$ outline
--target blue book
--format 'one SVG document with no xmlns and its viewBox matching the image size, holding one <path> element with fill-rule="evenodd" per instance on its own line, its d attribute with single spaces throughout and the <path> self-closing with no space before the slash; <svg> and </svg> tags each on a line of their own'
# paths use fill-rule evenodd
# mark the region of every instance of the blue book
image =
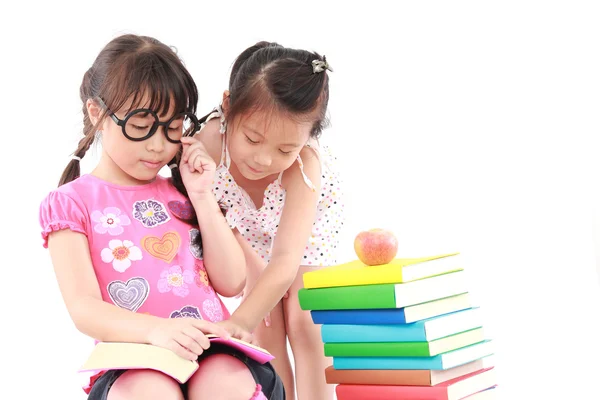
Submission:
<svg viewBox="0 0 600 400">
<path fill-rule="evenodd" d="M 475 307 L 407 324 L 354 325 L 350 324 L 324 324 L 321 328 L 322 342 L 327 343 L 343 343 L 352 342 L 356 343 L 373 342 L 419 342 L 430 341 L 480 327 L 483 323 L 479 307 Z"/>
<path fill-rule="evenodd" d="M 469 293 L 462 294 L 428 302 L 396 309 L 364 309 L 342 310 L 315 310 L 311 311 L 311 316 L 315 324 L 348 324 L 352 325 L 357 324 L 365 325 L 374 324 L 404 324 L 418 321 L 462 310 L 467 309 L 473 306 Z"/>
<path fill-rule="evenodd" d="M 360 310 L 319 310 L 311 311 L 311 316 L 314 324 L 362 324 L 366 325 L 371 324 L 403 324 L 407 323 L 404 308 L 400 309 L 382 309 Z"/>
<path fill-rule="evenodd" d="M 333 368 L 339 370 L 445 370 L 469 363 L 493 354 L 493 350 L 490 339 L 485 341 L 448 352 L 431 357 L 333 357 Z"/>
</svg>

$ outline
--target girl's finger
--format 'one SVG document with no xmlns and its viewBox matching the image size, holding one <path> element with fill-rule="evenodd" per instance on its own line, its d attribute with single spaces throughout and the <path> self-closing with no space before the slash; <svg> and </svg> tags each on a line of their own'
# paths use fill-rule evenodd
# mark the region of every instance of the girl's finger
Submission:
<svg viewBox="0 0 600 400">
<path fill-rule="evenodd" d="M 201 152 L 206 153 L 206 152 L 205 148 L 201 142 L 197 141 L 194 142 L 190 144 L 184 144 L 183 147 L 182 157 L 182 161 L 188 161 L 188 160 L 193 153 L 199 150 Z"/>
<path fill-rule="evenodd" d="M 181 138 L 181 142 L 184 143 L 189 144 L 194 143 L 199 141 L 195 138 L 191 136 L 185 136 Z"/>
<path fill-rule="evenodd" d="M 240 336 L 240 340 L 256 345 L 257 345 L 257 341 L 255 340 L 254 335 L 253 335 L 248 332 L 243 331 Z"/>
<path fill-rule="evenodd" d="M 196 171 L 201 172 L 203 171 L 199 168 L 201 166 L 201 162 L 199 165 L 198 160 L 200 156 L 201 158 L 201 155 L 197 152 L 195 152 L 189 156 L 188 164 L 192 167 L 192 171 Z"/>
<path fill-rule="evenodd" d="M 197 359 L 198 355 L 195 354 L 179 344 L 178 342 L 173 339 L 171 340 L 170 340 L 166 347 L 167 348 L 172 351 L 176 354 L 185 359 L 192 360 L 192 361 Z"/>
<path fill-rule="evenodd" d="M 198 320 L 194 319 L 191 324 L 201 331 L 206 334 L 210 334 L 211 333 L 216 335 L 225 339 L 230 339 L 231 336 L 228 331 L 224 328 L 218 325 L 202 320 Z"/>
<path fill-rule="evenodd" d="M 181 143 L 185 146 L 188 146 L 194 149 L 200 149 L 206 152 L 206 149 L 202 142 L 194 139 L 191 141 L 187 142 L 183 142 Z"/>
<path fill-rule="evenodd" d="M 187 162 L 188 157 L 189 159 L 190 149 L 191 145 L 185 145 L 185 144 L 183 145 L 181 161 L 182 163 Z"/>
<path fill-rule="evenodd" d="M 182 332 L 188 336 L 203 349 L 208 349 L 210 346 L 210 342 L 204 333 L 195 327 L 191 325 L 182 330 L 184 331 Z"/>
<path fill-rule="evenodd" d="M 174 336 L 174 340 L 189 351 L 197 355 L 201 355 L 204 350 L 204 348 L 193 338 L 189 336 L 183 332 L 181 332 Z"/>
<path fill-rule="evenodd" d="M 201 155 L 197 155 L 194 161 L 194 167 L 199 173 L 203 173 L 204 171 L 203 167 L 203 163 L 202 156 Z"/>
</svg>

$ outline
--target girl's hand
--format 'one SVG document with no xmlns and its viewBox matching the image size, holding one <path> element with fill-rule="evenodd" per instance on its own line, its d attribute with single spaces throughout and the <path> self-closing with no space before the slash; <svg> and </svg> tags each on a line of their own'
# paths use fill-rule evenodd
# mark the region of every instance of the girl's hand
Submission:
<svg viewBox="0 0 600 400">
<path fill-rule="evenodd" d="M 265 317 L 263 320 L 264 323 L 266 327 L 270 327 L 271 325 L 271 320 L 270 311 Z M 285 292 L 285 293 L 282 300 L 283 302 L 283 299 L 287 299 L 289 296 L 289 290 Z"/>
<path fill-rule="evenodd" d="M 222 327 L 210 322 L 193 318 L 161 318 L 158 323 L 148 335 L 148 342 L 153 345 L 169 349 L 181 357 L 190 360 L 196 360 L 200 354 L 210 347 L 210 343 L 205 334 L 214 334 L 225 339 L 229 339 L 231 335 Z"/>
<path fill-rule="evenodd" d="M 229 320 L 225 320 L 215 323 L 226 330 L 232 337 L 255 345 L 257 344 L 254 337 L 252 333 L 249 332 L 243 327 L 232 319 L 227 319 Z"/>
<path fill-rule="evenodd" d="M 193 137 L 182 137 L 181 141 L 183 146 L 182 158 L 179 167 L 183 182 L 189 195 L 192 196 L 195 194 L 204 195 L 208 193 L 212 193 L 212 185 L 216 168 L 215 162 L 210 156 L 202 143 Z"/>
</svg>

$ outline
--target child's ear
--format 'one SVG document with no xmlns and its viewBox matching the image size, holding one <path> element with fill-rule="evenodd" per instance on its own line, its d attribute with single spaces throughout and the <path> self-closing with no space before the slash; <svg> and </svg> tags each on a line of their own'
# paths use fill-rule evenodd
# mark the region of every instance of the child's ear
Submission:
<svg viewBox="0 0 600 400">
<path fill-rule="evenodd" d="M 86 102 L 86 106 L 88 114 L 89 117 L 92 124 L 95 125 L 98 123 L 102 109 L 98 103 L 92 99 L 88 99 Z"/>
</svg>

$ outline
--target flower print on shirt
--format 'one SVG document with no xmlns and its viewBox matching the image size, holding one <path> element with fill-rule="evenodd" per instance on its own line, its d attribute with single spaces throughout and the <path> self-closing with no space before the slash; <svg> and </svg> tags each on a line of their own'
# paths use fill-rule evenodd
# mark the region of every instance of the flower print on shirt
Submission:
<svg viewBox="0 0 600 400">
<path fill-rule="evenodd" d="M 91 218 L 93 222 L 96 222 L 94 229 L 97 233 L 104 234 L 108 232 L 111 235 L 115 236 L 123 233 L 123 226 L 131 225 L 131 220 L 127 215 L 123 214 L 119 208 L 113 207 L 108 207 L 101 211 L 96 210 L 91 213 Z"/>
<path fill-rule="evenodd" d="M 179 310 L 174 311 L 170 314 L 170 318 L 188 318 L 203 319 L 199 310 L 197 307 L 189 305 L 183 307 Z"/>
<path fill-rule="evenodd" d="M 178 264 L 170 267 L 166 267 L 161 273 L 158 283 L 158 291 L 161 293 L 173 292 L 176 296 L 185 297 L 189 294 L 190 290 L 188 285 L 194 283 L 194 274 L 193 270 L 189 269 L 182 270 L 182 269 Z"/>
<path fill-rule="evenodd" d="M 195 274 L 194 279 L 196 286 L 200 287 L 207 293 L 213 293 L 213 288 L 211 287 L 207 272 L 205 268 L 203 263 L 197 260 L 194 266 L 194 272 Z"/>
<path fill-rule="evenodd" d="M 133 261 L 137 261 L 142 259 L 142 253 L 140 249 L 134 245 L 131 241 L 127 240 L 122 241 L 117 239 L 113 239 L 108 243 L 108 248 L 104 248 L 101 252 L 101 259 L 106 263 L 112 263 L 114 269 L 119 272 L 124 272 L 130 267 Z"/>
<path fill-rule="evenodd" d="M 155 200 L 150 199 L 148 200 L 135 202 L 133 206 L 133 217 L 142 223 L 142 225 L 148 228 L 152 228 L 165 223 L 170 220 L 170 218 L 163 204 Z"/>
<path fill-rule="evenodd" d="M 211 322 L 218 322 L 223 320 L 223 310 L 219 299 L 215 297 L 216 298 L 204 300 L 203 304 L 203 308 L 204 314 L 208 317 Z"/>
</svg>

